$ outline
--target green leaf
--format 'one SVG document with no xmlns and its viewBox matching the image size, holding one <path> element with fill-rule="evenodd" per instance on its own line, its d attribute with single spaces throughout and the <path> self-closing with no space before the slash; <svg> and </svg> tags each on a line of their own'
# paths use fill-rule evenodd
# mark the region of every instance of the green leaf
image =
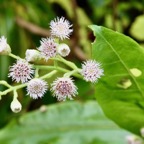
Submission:
<svg viewBox="0 0 144 144">
<path fill-rule="evenodd" d="M 86 103 L 74 102 L 58 103 L 60 104 L 48 106 L 43 112 L 39 110 L 26 114 L 20 117 L 18 121 L 14 121 L 10 123 L 7 127 L 0 131 L 0 143 L 3 144 L 125 144 L 125 137 L 128 133 L 124 130 L 120 130 L 113 122 L 108 120 L 103 114 L 102 111 L 96 102 L 92 101 Z"/>
<path fill-rule="evenodd" d="M 128 37 L 124 35 L 106 28 L 99 26 L 93 25 L 89 27 L 93 30 L 96 39 L 92 45 L 92 50 L 93 58 L 102 63 L 103 69 L 104 67 L 104 72 L 105 76 L 96 84 L 96 97 L 104 112 L 108 117 L 114 121 L 120 126 L 136 134 L 140 134 L 140 130 L 144 125 L 144 65 L 143 67 L 144 61 L 144 51 L 135 41 Z M 137 76 L 137 72 L 140 74 Z"/>
</svg>

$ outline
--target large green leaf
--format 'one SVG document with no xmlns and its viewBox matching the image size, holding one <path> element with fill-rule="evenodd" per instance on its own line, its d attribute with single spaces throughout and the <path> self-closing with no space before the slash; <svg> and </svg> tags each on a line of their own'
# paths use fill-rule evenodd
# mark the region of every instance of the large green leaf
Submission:
<svg viewBox="0 0 144 144">
<path fill-rule="evenodd" d="M 18 121 L 14 121 L 7 126 L 7 127 L 0 131 L 0 143 L 3 144 L 126 144 L 125 137 L 128 133 L 125 131 L 118 128 L 113 122 L 108 120 L 103 114 L 102 111 L 96 102 L 91 101 L 86 103 L 75 102 L 71 102 L 56 104 L 45 108 L 47 109 L 43 112 L 39 110 L 23 115 Z"/>
<path fill-rule="evenodd" d="M 92 50 L 93 58 L 97 60 L 102 63 L 104 70 L 105 75 L 96 85 L 96 97 L 99 103 L 102 107 L 106 115 L 113 120 L 122 127 L 136 134 L 140 134 L 140 130 L 144 125 L 144 51 L 135 41 L 128 37 L 124 35 L 106 28 L 99 26 L 93 25 L 89 27 L 93 30 L 96 39 L 92 45 Z"/>
</svg>

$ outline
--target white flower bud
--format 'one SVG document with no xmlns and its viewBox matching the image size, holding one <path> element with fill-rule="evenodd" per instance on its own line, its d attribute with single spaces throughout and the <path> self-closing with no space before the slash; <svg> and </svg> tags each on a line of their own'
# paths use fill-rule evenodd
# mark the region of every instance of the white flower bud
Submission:
<svg viewBox="0 0 144 144">
<path fill-rule="evenodd" d="M 22 107 L 21 103 L 16 99 L 14 98 L 10 105 L 11 110 L 15 113 L 17 113 L 21 111 Z"/>
<path fill-rule="evenodd" d="M 134 135 L 128 135 L 127 137 L 126 135 L 127 144 L 142 144 L 142 140 L 140 139 L 141 138 Z"/>
<path fill-rule="evenodd" d="M 65 57 L 69 55 L 70 51 L 70 49 L 68 45 L 64 43 L 63 43 L 59 45 L 57 49 L 58 53 L 63 57 Z"/>
<path fill-rule="evenodd" d="M 7 44 L 7 40 L 3 35 L 0 39 L 0 55 L 7 55 L 11 53 L 11 49 L 9 45 Z"/>
<path fill-rule="evenodd" d="M 27 51 L 26 49 L 26 54 L 24 55 L 26 55 L 25 59 L 29 62 L 33 62 L 39 59 L 40 59 L 40 53 L 36 50 L 28 49 Z"/>
<path fill-rule="evenodd" d="M 141 136 L 144 137 L 144 127 L 142 129 L 141 127 L 140 133 L 141 131 Z"/>
</svg>

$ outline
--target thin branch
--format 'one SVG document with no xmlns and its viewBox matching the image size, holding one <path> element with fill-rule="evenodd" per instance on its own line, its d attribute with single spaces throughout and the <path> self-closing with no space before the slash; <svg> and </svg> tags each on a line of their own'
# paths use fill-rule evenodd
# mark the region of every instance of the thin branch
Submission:
<svg viewBox="0 0 144 144">
<path fill-rule="evenodd" d="M 117 16 L 117 12 L 118 0 L 114 0 L 112 1 L 113 7 L 113 29 L 116 30 L 116 24 Z"/>
<path fill-rule="evenodd" d="M 31 32 L 32 33 L 36 34 L 37 35 L 45 36 L 46 37 L 50 35 L 50 32 L 46 29 L 40 27 L 34 24 L 23 19 L 19 17 L 16 18 L 16 23 L 21 27 Z"/>
</svg>

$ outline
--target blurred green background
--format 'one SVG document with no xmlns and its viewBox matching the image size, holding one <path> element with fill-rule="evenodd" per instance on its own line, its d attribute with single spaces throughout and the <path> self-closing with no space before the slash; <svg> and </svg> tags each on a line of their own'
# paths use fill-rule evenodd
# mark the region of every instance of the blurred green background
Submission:
<svg viewBox="0 0 144 144">
<path fill-rule="evenodd" d="M 7 39 L 8 42 L 11 47 L 13 54 L 18 55 L 23 58 L 25 57 L 25 51 L 28 49 L 35 49 L 40 46 L 40 38 L 49 36 L 49 22 L 58 16 L 59 17 L 63 16 L 67 18 L 73 25 L 74 31 L 72 35 L 69 40 L 64 41 L 69 44 L 71 49 L 71 54 L 66 59 L 73 61 L 80 67 L 82 61 L 91 57 L 91 42 L 95 39 L 92 33 L 88 27 L 88 25 L 93 24 L 101 25 L 107 27 L 125 34 L 131 37 L 137 41 L 140 45 L 144 46 L 144 0 L 81 0 L 15 0 L 0 0 L 0 36 L 4 35 Z M 19 114 L 13 114 L 10 109 L 9 106 L 12 99 L 12 94 L 10 93 L 2 98 L 0 102 L 0 128 L 2 128 L 10 122 L 14 118 L 16 118 L 30 111 L 34 110 L 38 108 L 42 105 L 57 104 L 56 99 L 52 97 L 50 92 L 48 92 L 43 99 L 33 100 L 26 96 L 26 92 L 24 88 L 23 90 L 19 90 L 19 99 L 23 106 L 23 111 Z M 81 80 L 75 79 L 76 84 L 79 89 L 79 94 L 75 100 L 84 102 L 90 100 L 94 100 L 95 91 L 92 85 Z M 7 77 L 9 69 L 9 66 L 13 64 L 15 60 L 6 56 L 0 56 L 0 80 L 5 80 L 14 86 L 15 84 L 11 79 Z M 5 90 L 5 87 L 0 85 L 0 89 L 1 91 Z"/>
</svg>

